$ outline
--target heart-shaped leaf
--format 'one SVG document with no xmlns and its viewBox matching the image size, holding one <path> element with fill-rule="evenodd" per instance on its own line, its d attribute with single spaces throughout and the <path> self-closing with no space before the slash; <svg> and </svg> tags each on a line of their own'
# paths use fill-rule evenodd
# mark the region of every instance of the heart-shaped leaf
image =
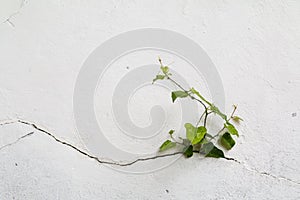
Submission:
<svg viewBox="0 0 300 200">
<path fill-rule="evenodd" d="M 160 147 L 159 151 L 161 152 L 167 150 L 176 146 L 176 143 L 173 142 L 169 140 L 166 140 Z"/>
<path fill-rule="evenodd" d="M 171 93 L 172 100 L 174 103 L 176 99 L 179 98 L 183 98 L 188 96 L 188 94 L 186 92 L 182 91 L 175 91 Z"/>
<path fill-rule="evenodd" d="M 187 147 L 184 151 L 184 155 L 187 159 L 188 158 L 193 156 L 193 146 L 191 145 Z"/>
<path fill-rule="evenodd" d="M 225 133 L 221 136 L 221 137 L 219 141 L 222 146 L 228 150 L 229 150 L 235 145 L 235 141 L 234 140 L 228 132 L 227 132 Z"/>
<path fill-rule="evenodd" d="M 237 129 L 231 124 L 227 122 L 225 125 L 225 126 L 230 134 L 239 136 Z"/>
<path fill-rule="evenodd" d="M 165 77 L 165 75 L 155 75 L 157 76 L 153 79 L 152 84 L 156 81 L 159 80 L 163 80 Z"/>
<path fill-rule="evenodd" d="M 185 124 L 186 132 L 186 136 L 188 140 L 192 142 L 196 136 L 197 134 L 197 128 L 192 125 L 193 124 L 187 123 Z"/>
<path fill-rule="evenodd" d="M 200 150 L 200 153 L 204 155 L 205 155 L 205 157 L 223 158 L 225 158 L 223 151 L 219 149 L 211 142 L 205 144 L 203 144 Z"/>
<path fill-rule="evenodd" d="M 207 129 L 203 126 L 201 126 L 197 128 L 197 132 L 194 138 L 191 143 L 193 144 L 191 145 L 194 145 L 200 143 L 202 139 L 203 139 L 207 132 Z"/>
</svg>

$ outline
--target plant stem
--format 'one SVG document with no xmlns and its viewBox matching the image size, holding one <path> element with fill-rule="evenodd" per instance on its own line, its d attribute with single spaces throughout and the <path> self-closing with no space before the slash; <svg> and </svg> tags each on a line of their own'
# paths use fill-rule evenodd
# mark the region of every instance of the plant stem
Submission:
<svg viewBox="0 0 300 200">
<path fill-rule="evenodd" d="M 208 109 L 206 105 L 200 100 L 196 98 L 193 96 L 178 83 L 169 76 L 166 74 L 167 79 L 174 83 L 177 86 L 182 90 L 193 100 L 194 100 L 198 102 L 204 107 L 205 111 L 205 113 L 204 111 L 205 115 L 204 126 L 206 126 L 206 122 L 208 114 Z"/>
<path fill-rule="evenodd" d="M 233 105 L 234 108 L 230 116 L 230 118 L 225 122 L 228 122 L 232 119 L 235 112 L 237 108 L 237 106 L 235 105 Z M 220 133 L 226 128 L 225 125 L 224 125 L 222 129 L 214 136 L 213 137 L 212 139 L 211 137 L 211 140 L 215 138 L 218 136 L 219 136 Z"/>
<path fill-rule="evenodd" d="M 237 106 L 235 105 L 233 105 L 234 108 L 228 121 L 230 121 L 230 119 L 232 119 L 235 112 L 237 108 Z"/>
<path fill-rule="evenodd" d="M 199 127 L 198 126 L 200 123 L 204 115 L 205 114 L 206 114 L 205 110 L 202 115 L 200 117 L 195 127 Z"/>
<path fill-rule="evenodd" d="M 208 114 L 208 108 L 205 104 L 205 103 L 200 100 L 196 98 L 192 95 L 178 83 L 169 76 L 168 73 L 164 73 L 165 77 L 172 82 L 187 94 L 191 99 L 196 101 L 200 103 L 204 108 L 205 111 L 204 112 L 205 115 L 204 120 L 204 127 L 206 127 L 206 125 Z M 159 57 L 159 61 L 162 68 L 163 66 L 161 59 Z M 212 104 L 210 103 L 203 98 L 207 104 L 208 103 L 210 105 Z M 200 117 L 199 124 L 200 122 L 202 117 Z"/>
<path fill-rule="evenodd" d="M 177 141 L 171 134 L 170 137 L 176 144 L 177 144 L 185 146 L 183 143 L 182 141 L 182 143 Z"/>
<path fill-rule="evenodd" d="M 206 126 L 206 124 L 208 115 L 207 108 L 205 111 L 204 125 L 205 128 Z"/>
</svg>

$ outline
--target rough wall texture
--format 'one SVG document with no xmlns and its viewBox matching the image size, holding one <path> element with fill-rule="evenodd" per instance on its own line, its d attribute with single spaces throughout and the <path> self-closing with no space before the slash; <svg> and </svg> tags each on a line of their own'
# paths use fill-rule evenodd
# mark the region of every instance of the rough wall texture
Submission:
<svg viewBox="0 0 300 200">
<path fill-rule="evenodd" d="M 0 117 L 2 121 L 0 127 L 0 199 L 300 199 L 300 119 L 300 37 L 300 1 L 170 1 L 118 1 L 69 1 L 52 1 L 30 0 L 21 1 L 1 0 L 0 5 L 0 50 Z M 72 96 L 77 74 L 83 62 L 94 48 L 114 35 L 130 30 L 145 27 L 156 27 L 177 31 L 193 39 L 207 52 L 221 74 L 226 96 L 226 111 L 230 110 L 233 103 L 239 104 L 239 113 L 244 119 L 244 123 L 240 128 L 241 136 L 235 149 L 227 154 L 241 162 L 212 159 L 200 160 L 196 158 L 186 160 L 180 159 L 172 165 L 154 173 L 136 175 L 118 172 L 104 166 L 31 126 L 15 121 L 20 118 L 40 125 L 57 137 L 77 147 L 82 145 L 75 131 L 72 107 Z"/>
</svg>

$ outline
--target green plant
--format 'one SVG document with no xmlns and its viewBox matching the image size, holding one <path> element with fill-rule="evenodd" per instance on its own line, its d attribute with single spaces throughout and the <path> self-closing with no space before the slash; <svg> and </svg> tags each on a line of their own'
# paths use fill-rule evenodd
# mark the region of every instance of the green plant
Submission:
<svg viewBox="0 0 300 200">
<path fill-rule="evenodd" d="M 170 81 L 176 85 L 180 89 L 172 92 L 171 96 L 173 103 L 179 98 L 189 98 L 197 102 L 203 106 L 204 110 L 198 121 L 195 125 L 188 123 L 184 124 L 186 131 L 186 138 L 180 138 L 180 136 L 178 141 L 173 136 L 175 130 L 170 130 L 169 133 L 170 139 L 167 140 L 160 146 L 159 151 L 162 152 L 180 145 L 183 154 L 188 158 L 193 156 L 194 153 L 198 153 L 207 157 L 222 158 L 226 158 L 222 150 L 217 147 L 217 143 L 225 149 L 229 150 L 235 145 L 235 141 L 232 136 L 238 137 L 239 135 L 238 131 L 235 127 L 232 122 L 237 123 L 243 120 L 239 117 L 234 115 L 237 108 L 235 104 L 232 112 L 230 116 L 225 115 L 224 113 L 220 111 L 218 107 L 209 101 L 200 94 L 195 88 L 191 88 L 188 90 L 184 89 L 181 85 L 171 78 L 172 75 L 169 71 L 169 67 L 163 65 L 161 59 L 159 58 L 161 72 L 153 79 L 153 83 L 159 80 L 165 80 Z M 224 124 L 221 130 L 216 133 L 218 134 L 212 135 L 208 130 L 207 123 L 207 119 L 212 113 L 222 118 Z"/>
</svg>

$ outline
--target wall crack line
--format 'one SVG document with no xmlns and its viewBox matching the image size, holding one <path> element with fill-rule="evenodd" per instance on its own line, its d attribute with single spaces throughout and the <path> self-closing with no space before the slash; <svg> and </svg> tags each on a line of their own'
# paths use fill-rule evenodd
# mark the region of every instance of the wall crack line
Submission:
<svg viewBox="0 0 300 200">
<path fill-rule="evenodd" d="M 55 140 L 57 142 L 64 145 L 69 147 L 83 155 L 92 159 L 96 161 L 101 164 L 115 165 L 118 166 L 129 166 L 142 161 L 152 160 L 160 158 L 174 156 L 174 155 L 183 154 L 182 152 L 174 152 L 174 153 L 158 155 L 150 157 L 143 158 L 139 158 L 135 160 L 128 162 L 124 162 L 110 161 L 103 159 L 101 159 L 88 153 L 69 143 L 58 138 L 48 131 L 42 128 L 41 128 L 34 123 L 23 120 L 17 119 L 19 120 L 11 120 L 0 122 L 0 126 L 12 124 L 17 123 L 25 124 L 25 125 L 33 127 L 34 129 L 43 133 Z M 27 134 L 19 138 L 14 142 L 10 144 L 4 145 L 6 146 L 10 146 L 17 143 L 17 142 L 26 137 L 33 134 L 33 132 L 29 134 Z"/>
<path fill-rule="evenodd" d="M 5 148 L 9 146 L 11 146 L 17 143 L 21 140 L 25 138 L 34 134 L 34 132 L 29 132 L 31 133 L 28 133 L 22 136 L 13 142 L 12 142 L 0 147 L 0 151 Z"/>
<path fill-rule="evenodd" d="M 243 166 L 247 171 L 252 172 L 258 174 L 262 176 L 269 177 L 280 181 L 281 180 L 282 180 L 293 183 L 294 184 L 300 185 L 300 183 L 289 178 L 284 177 L 280 176 L 276 176 L 270 173 L 263 171 L 261 171 L 255 168 L 248 166 L 244 163 L 233 158 L 228 158 L 234 162 L 239 164 Z"/>
<path fill-rule="evenodd" d="M 22 0 L 20 6 L 17 11 L 8 16 L 8 18 L 1 23 L 3 24 L 8 23 L 10 26 L 14 28 L 15 26 L 13 22 L 11 20 L 13 17 L 19 14 L 20 14 L 21 10 L 24 6 L 26 2 L 26 0 Z"/>
<path fill-rule="evenodd" d="M 132 165 L 138 162 L 152 160 L 160 158 L 173 156 L 177 155 L 181 155 L 184 153 L 182 152 L 176 152 L 167 154 L 157 155 L 150 157 L 143 158 L 139 158 L 135 160 L 126 162 L 119 162 L 107 159 L 101 159 L 88 153 L 69 143 L 58 138 L 53 134 L 46 130 L 31 122 L 19 119 L 15 120 L 8 120 L 0 122 L 0 126 L 2 126 L 17 123 L 23 124 L 31 127 L 40 132 L 41 132 L 55 140 L 55 141 L 68 147 L 87 157 L 96 161 L 101 164 L 114 165 L 119 166 L 123 166 L 123 167 Z M 279 177 L 267 172 L 263 171 L 259 171 L 258 169 L 247 166 L 246 164 L 234 158 L 231 158 L 225 157 L 225 160 L 233 162 L 241 165 L 248 171 L 259 174 L 259 175 L 272 178 L 278 180 L 282 180 L 295 184 L 300 185 L 300 183 L 289 178 L 283 177 Z M 22 136 L 15 141 L 13 142 L 0 147 L 0 150 L 9 146 L 13 145 L 17 143 L 21 140 L 26 138 L 34 134 L 34 132 L 30 132 Z"/>
</svg>

